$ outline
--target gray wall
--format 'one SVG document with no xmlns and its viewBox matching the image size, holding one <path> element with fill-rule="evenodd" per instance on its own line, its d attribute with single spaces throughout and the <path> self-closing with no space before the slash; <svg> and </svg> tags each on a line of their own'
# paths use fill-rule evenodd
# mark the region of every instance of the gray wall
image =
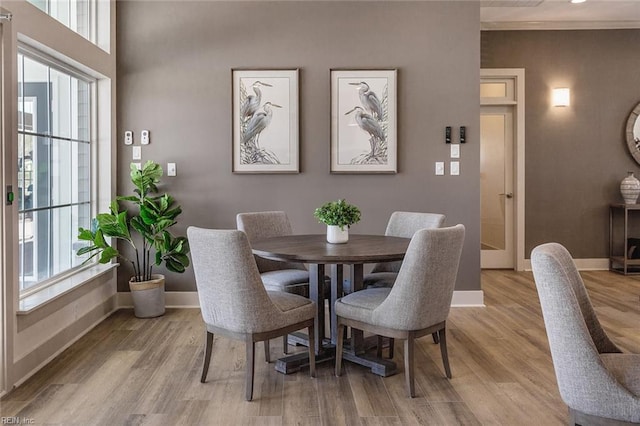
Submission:
<svg viewBox="0 0 640 426">
<path fill-rule="evenodd" d="M 297 233 L 321 233 L 326 229 L 312 217 L 314 208 L 331 199 L 344 198 L 360 207 L 363 221 L 351 228 L 353 233 L 382 233 L 392 210 L 440 212 L 446 214 L 448 224 L 462 223 L 468 228 L 457 290 L 479 290 L 479 76 L 480 54 L 479 2 L 118 2 L 118 134 L 122 136 L 125 130 L 135 130 L 137 145 L 141 129 L 150 129 L 152 144 L 143 148 L 143 159 L 177 163 L 178 177 L 164 179 L 166 189 L 180 201 L 184 211 L 177 231 L 184 232 L 187 225 L 224 228 L 234 228 L 237 212 L 280 209 L 287 211 Z M 231 173 L 231 68 L 300 68 L 300 175 L 240 175 Z M 333 175 L 329 173 L 330 105 L 329 68 L 398 68 L 398 175 Z M 434 161 L 448 161 L 449 148 L 444 142 L 444 126 L 468 126 L 469 141 L 461 150 L 461 176 L 434 176 Z M 118 142 L 118 194 L 129 192 L 128 173 L 132 149 Z M 167 289 L 186 291 L 195 289 L 191 269 L 184 275 L 168 275 Z M 120 267 L 120 289 L 124 290 L 129 272 Z"/>
<path fill-rule="evenodd" d="M 518 31 L 482 32 L 482 68 L 525 68 L 526 102 L 526 258 L 533 247 L 543 242 L 556 241 L 564 244 L 576 258 L 608 258 L 608 204 L 623 202 L 618 186 L 628 171 L 635 171 L 637 176 L 640 169 L 627 150 L 624 131 L 628 116 L 640 99 L 640 57 L 637 53 L 640 42 L 640 30 Z M 560 86 L 571 88 L 572 104 L 569 108 L 552 108 L 549 101 L 551 89 Z"/>
</svg>

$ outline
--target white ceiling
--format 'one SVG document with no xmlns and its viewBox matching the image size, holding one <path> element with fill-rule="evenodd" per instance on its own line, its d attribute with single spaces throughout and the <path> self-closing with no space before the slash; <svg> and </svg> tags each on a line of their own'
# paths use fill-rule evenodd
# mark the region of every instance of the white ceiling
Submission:
<svg viewBox="0 0 640 426">
<path fill-rule="evenodd" d="M 483 29 L 578 29 L 629 28 L 640 28 L 640 0 L 591 0 L 578 4 L 571 4 L 569 0 L 482 0 L 481 5 L 481 20 Z"/>
</svg>

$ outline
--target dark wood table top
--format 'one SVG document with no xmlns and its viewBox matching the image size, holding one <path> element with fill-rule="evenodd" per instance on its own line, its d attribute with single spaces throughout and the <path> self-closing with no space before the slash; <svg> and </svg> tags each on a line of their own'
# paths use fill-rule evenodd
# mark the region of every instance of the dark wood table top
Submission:
<svg viewBox="0 0 640 426">
<path fill-rule="evenodd" d="M 253 254 L 272 260 L 311 263 L 328 263 L 351 264 L 368 263 L 403 260 L 411 239 L 379 235 L 368 235 L 350 234 L 348 243 L 341 244 L 331 244 L 326 241 L 326 234 L 310 234 L 306 235 L 292 235 L 265 239 L 251 242 Z"/>
</svg>

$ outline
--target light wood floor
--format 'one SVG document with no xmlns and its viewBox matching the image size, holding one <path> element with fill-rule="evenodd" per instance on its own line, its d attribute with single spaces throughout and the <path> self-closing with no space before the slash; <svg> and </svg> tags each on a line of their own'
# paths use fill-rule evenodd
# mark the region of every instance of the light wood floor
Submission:
<svg viewBox="0 0 640 426">
<path fill-rule="evenodd" d="M 432 424 L 437 425 L 477 424 L 494 425 L 553 425 L 567 423 L 567 411 L 558 393 L 537 297 L 531 274 L 502 271 L 483 271 L 482 279 L 486 308 L 452 308 L 448 324 L 448 340 L 453 379 L 444 378 L 439 349 L 427 335 L 416 346 L 416 399 L 407 399 L 402 373 L 383 379 L 356 365 L 345 361 L 345 374 L 339 378 L 333 376 L 333 363 L 318 364 L 317 379 L 309 378 L 307 369 L 287 377 L 274 371 L 273 365 L 264 362 L 261 344 L 257 349 L 256 384 L 253 403 L 244 401 L 244 344 L 216 336 L 208 383 L 199 383 L 204 332 L 198 309 L 169 310 L 162 318 L 144 320 L 134 318 L 131 311 L 125 310 L 116 313 L 63 353 L 40 372 L 0 401 L 0 416 L 15 416 L 31 419 L 37 424 L 90 425 L 293 425 L 402 425 Z M 583 274 L 601 322 L 615 342 L 628 351 L 640 353 L 640 280 L 607 272 L 587 272 Z M 402 365 L 402 344 L 397 343 L 395 361 Z M 281 352 L 278 339 L 272 341 L 272 358 Z"/>
</svg>

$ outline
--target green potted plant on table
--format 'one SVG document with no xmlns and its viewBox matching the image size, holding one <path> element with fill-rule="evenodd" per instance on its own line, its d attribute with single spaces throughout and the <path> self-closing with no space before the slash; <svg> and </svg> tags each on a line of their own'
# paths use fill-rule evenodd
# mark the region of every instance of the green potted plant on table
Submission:
<svg viewBox="0 0 640 426">
<path fill-rule="evenodd" d="M 140 170 L 135 164 L 131 164 L 131 180 L 135 187 L 133 195 L 117 197 L 110 205 L 110 212 L 99 214 L 92 221 L 91 229 L 79 228 L 79 239 L 90 243 L 77 251 L 77 255 L 92 254 L 85 262 L 97 256 L 99 263 L 108 263 L 114 258 L 119 258 L 132 265 L 134 273 L 129 282 L 136 317 L 147 318 L 163 315 L 165 311 L 164 294 L 164 276 L 160 274 L 153 274 L 153 266 L 164 264 L 168 271 L 183 273 L 189 264 L 189 245 L 186 237 L 172 235 L 168 229 L 176 224 L 176 219 L 181 212 L 181 207 L 175 204 L 175 200 L 167 194 L 159 195 L 157 186 L 163 173 L 161 165 L 149 160 Z M 110 246 L 105 237 L 109 237 L 128 242 L 135 252 L 135 259 L 129 259 L 114 247 Z M 131 211 L 127 210 L 120 210 L 120 201 L 132 203 L 135 209 Z M 139 234 L 140 238 L 135 241 L 133 233 Z M 156 253 L 152 261 L 152 252 Z"/>
<path fill-rule="evenodd" d="M 361 211 L 354 205 L 348 204 L 345 199 L 338 199 L 340 200 L 327 202 L 314 211 L 314 215 L 320 222 L 327 225 L 327 242 L 336 244 L 348 242 L 348 230 L 351 225 L 360 221 L 361 217 Z"/>
</svg>

